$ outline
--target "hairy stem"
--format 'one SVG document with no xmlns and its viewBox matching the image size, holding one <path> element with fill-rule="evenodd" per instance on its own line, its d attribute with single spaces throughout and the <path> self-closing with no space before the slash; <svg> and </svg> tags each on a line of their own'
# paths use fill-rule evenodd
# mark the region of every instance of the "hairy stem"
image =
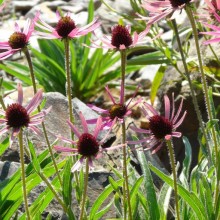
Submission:
<svg viewBox="0 0 220 220">
<path fill-rule="evenodd" d="M 171 168 L 173 173 L 174 189 L 175 202 L 176 216 L 177 220 L 180 220 L 180 216 L 178 202 L 178 194 L 177 181 L 177 177 L 175 165 L 175 158 L 172 142 L 171 140 L 167 140 L 166 142 L 168 147 L 170 160 Z"/>
<path fill-rule="evenodd" d="M 207 109 L 208 116 L 209 120 L 213 120 L 213 117 L 211 108 L 211 104 L 209 98 L 208 91 L 208 87 L 205 74 L 203 68 L 203 66 L 201 54 L 199 44 L 198 33 L 195 21 L 190 7 L 188 6 L 186 6 L 186 11 L 191 24 L 194 36 L 197 53 L 201 75 L 203 90 L 205 98 L 205 101 Z M 216 135 L 215 128 L 214 125 L 211 129 L 214 144 L 215 158 L 215 162 L 217 168 L 218 160 L 217 162 L 218 148 L 217 138 Z"/>
<path fill-rule="evenodd" d="M 126 142 L 126 131 L 125 120 L 124 118 L 122 125 L 122 144 L 124 144 L 123 149 L 123 170 L 124 182 L 123 187 L 124 205 L 124 217 L 126 220 L 126 210 L 125 201 L 127 201 L 128 207 L 129 220 L 132 220 L 132 214 L 130 198 L 129 185 L 128 181 L 127 166 L 127 161 Z M 125 75 L 126 61 L 127 59 L 126 54 L 126 50 L 122 50 L 120 51 L 121 53 L 121 93 L 125 94 Z M 125 99 L 123 95 L 121 102 L 122 105 L 126 104 L 125 103 Z"/>
<path fill-rule="evenodd" d="M 72 124 L 74 123 L 73 111 L 72 104 L 72 93 L 71 82 L 70 65 L 70 54 L 69 43 L 69 39 L 67 38 L 64 39 L 65 55 L 65 62 L 66 80 L 66 94 L 68 101 L 69 115 L 69 119 Z M 76 180 L 76 184 L 79 185 L 79 180 L 78 173 L 76 172 L 74 172 L 75 180 Z M 72 157 L 73 163 L 76 163 L 76 157 L 74 156 Z M 74 139 L 74 134 L 75 133 L 71 132 L 71 137 L 73 141 Z"/>
<path fill-rule="evenodd" d="M 33 66 L 30 54 L 27 47 L 26 46 L 23 50 L 24 53 L 27 60 L 30 72 L 30 74 L 32 82 L 34 93 L 35 94 L 37 93 L 36 82 L 34 73 Z M 56 172 L 57 175 L 61 185 L 62 185 L 62 180 L 58 171 L 58 169 L 53 153 L 52 148 L 50 144 L 46 129 L 44 122 L 41 123 L 43 130 L 44 136 L 49 150 Z M 39 106 L 38 107 L 38 112 L 42 111 L 41 110 Z"/>
<path fill-rule="evenodd" d="M 207 133 L 206 133 L 204 124 L 202 118 L 201 111 L 200 111 L 196 96 L 195 91 L 193 87 L 193 84 L 191 80 L 189 71 L 187 65 L 186 60 L 184 56 L 184 53 L 182 47 L 177 26 L 176 21 L 175 19 L 172 20 L 173 28 L 174 32 L 177 39 L 178 47 L 181 55 L 182 61 L 184 67 L 186 78 L 189 84 L 190 89 L 193 103 L 196 113 L 199 123 L 200 128 L 201 128 L 204 135 L 205 140 L 207 148 L 208 154 L 210 160 L 211 162 L 211 152 L 208 144 L 208 140 Z"/>
<path fill-rule="evenodd" d="M 24 158 L 24 154 L 23 137 L 23 133 L 22 129 L 21 129 L 18 136 L 19 136 L 19 140 L 20 154 L 21 171 L 22 183 L 23 193 L 24 203 L 26 215 L 27 220 L 31 220 L 31 218 L 28 206 L 27 195 L 26 185 L 25 178 L 25 171 Z"/>
<path fill-rule="evenodd" d="M 84 188 L 83 197 L 81 210 L 80 215 L 80 220 L 83 220 L 84 213 L 86 213 L 85 206 L 87 194 L 88 182 L 89 166 L 89 159 L 87 156 L 86 161 L 86 168 L 84 180 Z"/>
</svg>

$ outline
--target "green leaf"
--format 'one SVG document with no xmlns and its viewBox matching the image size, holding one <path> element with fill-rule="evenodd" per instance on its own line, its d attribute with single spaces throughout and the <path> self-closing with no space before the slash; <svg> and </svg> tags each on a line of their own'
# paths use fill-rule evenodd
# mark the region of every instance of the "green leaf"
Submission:
<svg viewBox="0 0 220 220">
<path fill-rule="evenodd" d="M 28 85 L 32 85 L 32 83 L 29 76 L 27 78 L 27 75 L 25 75 L 20 72 L 21 70 L 21 69 L 17 71 L 15 69 L 14 71 L 14 67 L 12 70 L 12 67 L 1 64 L 0 65 L 0 69 L 1 69 L 10 74 L 13 76 L 14 76 L 18 79 L 22 81 Z"/>
<path fill-rule="evenodd" d="M 0 143 L 0 157 L 2 155 L 9 146 L 10 145 L 9 142 L 9 137 L 5 138 L 7 139 L 4 139 L 2 143 Z"/>
<path fill-rule="evenodd" d="M 40 168 L 41 170 L 40 165 L 40 164 L 36 155 L 36 154 L 33 143 L 32 142 L 28 140 L 28 144 L 31 155 L 33 166 L 36 171 L 36 172 L 40 172 Z"/>
<path fill-rule="evenodd" d="M 128 65 L 146 65 L 163 64 L 170 64 L 170 62 L 164 55 L 161 51 L 155 51 L 157 52 L 153 52 L 142 55 L 140 55 L 136 57 L 132 58 L 129 60 L 127 62 Z"/>
<path fill-rule="evenodd" d="M 193 210 L 195 213 L 198 219 L 203 220 L 204 220 L 208 219 L 206 215 L 205 208 L 201 201 L 200 200 L 195 194 L 194 192 L 190 192 L 185 189 L 185 188 L 178 184 L 178 192 L 179 196 L 186 201 Z M 150 169 L 164 181 L 172 187 L 173 187 L 173 180 L 168 176 L 155 167 L 153 165 L 149 164 Z"/>
<path fill-rule="evenodd" d="M 158 206 L 155 189 L 154 186 L 153 181 L 148 164 L 146 160 L 144 152 L 140 151 L 138 151 L 138 156 L 141 166 L 142 171 L 144 176 L 144 184 L 147 201 L 148 202 L 149 216 L 150 219 L 159 220 L 160 218 L 159 208 Z"/>
<path fill-rule="evenodd" d="M 151 104 L 153 105 L 155 98 L 157 94 L 158 89 L 162 80 L 167 67 L 168 66 L 161 65 L 156 74 L 152 83 L 150 95 Z"/>
<path fill-rule="evenodd" d="M 106 199 L 108 199 L 109 196 L 112 192 L 114 190 L 112 186 L 110 185 L 108 185 L 99 196 L 96 200 L 91 208 L 90 213 L 89 219 L 92 220 L 99 220 L 95 218 L 95 216 L 101 206 Z M 118 185 L 122 186 L 123 182 L 123 180 L 120 180 L 116 181 Z"/>
<path fill-rule="evenodd" d="M 158 204 L 160 208 L 161 212 L 160 210 L 160 220 L 165 220 L 167 219 L 167 215 L 169 208 L 170 200 L 172 192 L 172 188 L 167 184 L 165 182 L 160 190 L 160 192 L 158 200 Z"/>
</svg>

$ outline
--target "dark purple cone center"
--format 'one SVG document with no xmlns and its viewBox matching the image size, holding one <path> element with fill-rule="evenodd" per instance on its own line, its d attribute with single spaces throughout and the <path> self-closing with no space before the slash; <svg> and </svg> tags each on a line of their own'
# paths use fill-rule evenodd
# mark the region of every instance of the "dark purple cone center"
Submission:
<svg viewBox="0 0 220 220">
<path fill-rule="evenodd" d="M 83 133 L 80 137 L 77 144 L 78 149 L 78 153 L 84 156 L 88 157 L 92 156 L 96 156 L 99 150 L 99 144 L 94 136 L 88 133 Z"/>
<path fill-rule="evenodd" d="M 111 44 L 119 49 L 120 47 L 120 45 L 125 45 L 126 48 L 128 48 L 133 42 L 132 38 L 127 28 L 121 25 L 118 25 L 114 27 L 112 31 L 112 35 Z"/>
<path fill-rule="evenodd" d="M 173 127 L 172 123 L 167 119 L 162 116 L 156 115 L 154 116 L 152 116 L 149 121 L 149 128 L 153 134 L 157 139 L 161 139 L 165 138 L 165 136 L 172 133 L 172 129 Z"/>
<path fill-rule="evenodd" d="M 127 109 L 126 106 L 120 104 L 116 104 L 112 106 L 109 111 L 110 117 L 112 120 L 116 118 L 115 117 L 121 118 L 122 119 L 126 113 Z"/>
<path fill-rule="evenodd" d="M 27 111 L 24 107 L 17 103 L 15 103 L 10 105 L 9 105 L 6 111 L 6 116 L 7 124 L 9 127 L 16 128 L 20 128 L 25 126 L 26 127 L 28 126 L 30 122 L 30 118 L 27 112 Z"/>
<path fill-rule="evenodd" d="M 14 49 L 24 48 L 27 44 L 26 39 L 26 35 L 24 33 L 18 32 L 14 32 L 10 37 L 8 42 L 11 48 Z"/>
<path fill-rule="evenodd" d="M 170 0 L 171 4 L 173 8 L 176 8 L 183 5 L 184 4 L 188 3 L 192 0 Z"/>
<path fill-rule="evenodd" d="M 57 24 L 56 29 L 56 30 L 59 35 L 60 36 L 64 38 L 68 37 L 69 33 L 74 29 L 76 28 L 75 22 L 68 16 L 64 16 L 66 17 L 62 17 Z"/>
</svg>

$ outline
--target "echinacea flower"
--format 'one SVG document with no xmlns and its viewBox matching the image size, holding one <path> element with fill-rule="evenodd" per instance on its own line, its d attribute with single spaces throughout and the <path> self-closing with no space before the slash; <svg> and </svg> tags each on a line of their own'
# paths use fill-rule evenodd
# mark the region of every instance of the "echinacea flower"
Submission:
<svg viewBox="0 0 220 220">
<path fill-rule="evenodd" d="M 27 19 L 23 29 L 21 29 L 17 23 L 16 21 L 15 24 L 15 28 L 14 26 L 15 32 L 9 37 L 8 41 L 4 42 L 0 42 L 0 49 L 5 51 L 0 53 L 0 60 L 3 60 L 9 57 L 15 53 L 27 47 L 29 40 L 34 30 L 34 28 L 39 16 L 39 12 L 38 11 L 33 20 Z"/>
<path fill-rule="evenodd" d="M 68 153 L 72 155 L 76 155 L 77 154 L 81 156 L 81 157 L 75 164 L 72 168 L 71 171 L 73 172 L 79 169 L 83 163 L 84 159 L 88 158 L 89 160 L 89 166 L 93 168 L 93 159 L 97 159 L 101 156 L 104 151 L 113 150 L 119 147 L 123 146 L 124 145 L 119 145 L 108 148 L 103 148 L 101 147 L 102 145 L 105 141 L 108 136 L 111 129 L 110 129 L 101 141 L 98 140 L 98 136 L 103 127 L 102 122 L 102 117 L 99 117 L 96 123 L 95 130 L 91 133 L 89 132 L 88 125 L 81 111 L 79 114 L 81 121 L 83 129 L 83 130 L 82 134 L 69 120 L 67 122 L 71 129 L 73 133 L 77 136 L 78 140 L 74 141 L 68 139 L 63 137 L 58 137 L 63 141 L 71 144 L 76 145 L 76 148 L 72 148 L 59 146 L 54 146 L 54 149 L 59 152 Z"/>
<path fill-rule="evenodd" d="M 49 112 L 51 108 L 50 106 L 47 110 L 42 110 L 41 112 L 34 115 L 30 114 L 38 107 L 41 102 L 43 98 L 42 94 L 42 90 L 39 90 L 32 99 L 29 103 L 28 105 L 24 106 L 22 105 L 23 101 L 23 92 L 22 85 L 18 83 L 17 87 L 18 93 L 18 97 L 17 102 L 11 104 L 7 107 L 5 111 L 1 109 L 0 110 L 0 115 L 4 117 L 0 119 L 0 127 L 4 127 L 0 130 L 0 136 L 10 130 L 11 130 L 11 132 L 10 141 L 11 145 L 14 139 L 19 133 L 21 129 L 27 128 L 38 134 L 40 133 L 39 129 L 35 126 L 40 125 L 44 118 Z"/>
<path fill-rule="evenodd" d="M 98 40 L 100 40 L 102 44 L 100 45 L 99 45 L 94 41 L 92 41 L 92 46 L 89 47 L 100 48 L 113 49 L 122 50 L 129 49 L 127 48 L 133 47 L 142 41 L 149 31 L 149 29 L 147 29 L 139 34 L 136 32 L 135 31 L 132 38 L 131 32 L 131 28 L 129 25 L 125 26 L 121 25 L 116 25 L 111 28 L 111 36 L 107 36 L 105 35 Z"/>
<path fill-rule="evenodd" d="M 176 130 L 182 123 L 186 115 L 186 110 L 180 118 L 180 114 L 182 109 L 183 102 L 183 98 L 175 115 L 174 95 L 172 95 L 172 110 L 169 98 L 165 95 L 164 98 L 165 112 L 165 116 L 161 116 L 151 105 L 145 102 L 143 107 L 142 108 L 143 113 L 149 122 L 149 129 L 143 129 L 132 126 L 131 129 L 136 132 L 139 133 L 147 134 L 147 137 L 141 140 L 135 141 L 128 141 L 129 144 L 138 144 L 145 143 L 143 144 L 147 146 L 145 149 L 150 149 L 155 148 L 152 152 L 153 154 L 157 152 L 162 146 L 165 140 L 169 140 L 173 137 L 175 137 L 180 138 L 182 134 L 180 133 L 182 132 L 177 132 Z"/>
<path fill-rule="evenodd" d="M 59 12 L 58 10 L 56 13 L 57 19 L 57 23 L 55 27 L 49 26 L 46 22 L 39 18 L 39 23 L 38 21 L 37 26 L 43 31 L 38 31 L 36 32 L 40 37 L 48 39 L 54 39 L 75 38 L 86 35 L 88 33 L 93 31 L 100 26 L 100 21 L 99 23 L 98 18 L 95 19 L 90 23 L 85 26 L 80 28 L 76 25 L 69 12 L 64 16 L 62 17 Z"/>
<path fill-rule="evenodd" d="M 203 25 L 213 30 L 214 31 L 200 32 L 200 34 L 210 35 L 211 36 L 215 36 L 215 38 L 208 40 L 202 43 L 206 45 L 208 44 L 220 42 L 220 27 L 218 27 L 218 26 L 206 23 L 203 23 Z M 220 22 L 220 16 L 215 12 L 214 11 L 214 15 L 218 22 Z"/>
<path fill-rule="evenodd" d="M 119 102 L 116 102 L 107 85 L 105 88 L 107 93 L 112 102 L 112 106 L 107 110 L 94 106 L 96 105 L 88 104 L 88 105 L 91 109 L 101 114 L 104 122 L 104 127 L 107 128 L 111 127 L 113 124 L 117 122 L 122 123 L 124 120 L 124 118 L 130 115 L 132 111 L 131 110 L 132 108 L 142 101 L 142 99 L 139 99 L 136 101 L 131 105 L 131 103 L 137 92 L 139 88 L 139 86 L 133 96 L 129 101 L 127 104 L 123 104 L 124 90 L 121 84 L 120 97 Z M 98 119 L 91 119 L 86 121 L 89 123 L 93 123 Z"/>
<path fill-rule="evenodd" d="M 162 0 L 164 1 L 158 0 L 145 0 L 143 6 L 143 8 L 149 11 L 149 18 L 139 15 L 140 18 L 145 20 L 146 19 L 148 20 L 147 25 L 148 26 L 149 26 L 159 21 L 164 18 L 165 18 L 169 15 L 171 15 L 172 20 L 173 19 L 177 16 L 179 16 L 179 14 L 181 11 L 185 6 L 187 4 L 194 1 L 195 0 Z M 177 12 L 177 14 L 175 13 L 173 12 Z"/>
</svg>

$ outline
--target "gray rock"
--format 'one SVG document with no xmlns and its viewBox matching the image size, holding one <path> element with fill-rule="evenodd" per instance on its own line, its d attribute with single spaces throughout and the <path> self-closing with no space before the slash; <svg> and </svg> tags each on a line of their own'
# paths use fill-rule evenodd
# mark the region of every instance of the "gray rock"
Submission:
<svg viewBox="0 0 220 220">
<path fill-rule="evenodd" d="M 20 164 L 16 162 L 4 161 L 5 162 L 0 161 L 0 182 L 9 178 L 15 173 L 20 166 Z"/>
</svg>

